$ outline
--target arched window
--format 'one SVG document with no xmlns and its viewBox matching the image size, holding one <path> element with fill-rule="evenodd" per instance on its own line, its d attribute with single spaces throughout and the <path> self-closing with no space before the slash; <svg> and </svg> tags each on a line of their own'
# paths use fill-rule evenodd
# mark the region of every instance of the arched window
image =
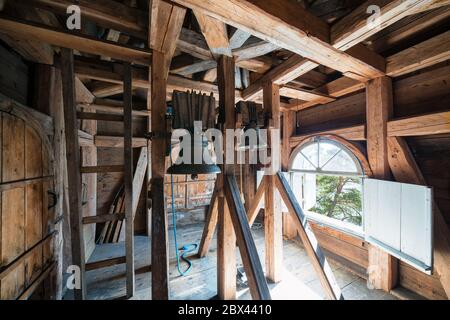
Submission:
<svg viewBox="0 0 450 320">
<path fill-rule="evenodd" d="M 315 137 L 295 150 L 291 158 L 289 178 L 293 190 L 299 202 L 309 217 L 343 228 L 354 230 L 356 228 L 361 231 L 363 219 L 362 212 L 362 179 L 364 175 L 363 169 L 357 157 L 346 147 L 337 141 L 320 137 Z"/>
</svg>

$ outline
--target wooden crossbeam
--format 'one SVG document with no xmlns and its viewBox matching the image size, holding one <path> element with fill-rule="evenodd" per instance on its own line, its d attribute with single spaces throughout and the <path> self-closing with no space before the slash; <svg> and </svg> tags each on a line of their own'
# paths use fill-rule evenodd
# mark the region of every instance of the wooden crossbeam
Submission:
<svg viewBox="0 0 450 320">
<path fill-rule="evenodd" d="M 386 71 L 387 75 L 394 77 L 400 76 L 438 63 L 450 59 L 450 30 L 439 35 L 391 56 L 387 58 L 387 64 Z"/>
<path fill-rule="evenodd" d="M 211 52 L 214 58 L 218 59 L 221 55 L 232 56 L 231 50 L 228 37 L 227 28 L 224 22 L 220 21 L 216 19 L 203 14 L 200 12 L 194 10 L 194 13 L 200 26 L 201 31 L 205 38 Z"/>
<path fill-rule="evenodd" d="M 338 285 L 335 279 L 332 271 L 321 248 L 320 247 L 314 234 L 310 227 L 308 222 L 300 206 L 287 181 L 280 171 L 276 176 L 275 182 L 282 198 L 289 211 L 294 218 L 297 229 L 306 251 L 312 262 L 313 266 L 326 293 L 330 299 L 337 300 L 345 300 Z"/>
<path fill-rule="evenodd" d="M 122 220 L 125 218 L 125 214 L 121 213 L 123 214 L 109 214 L 101 215 L 97 216 L 83 217 L 82 222 L 84 224 L 92 224 L 103 223 L 111 221 L 115 221 Z"/>
<path fill-rule="evenodd" d="M 108 91 L 108 96 L 112 94 L 123 92 L 123 86 L 120 72 L 116 72 L 113 70 L 120 70 L 121 65 L 115 63 L 99 61 L 95 68 L 93 65 L 97 64 L 96 60 L 87 62 L 86 60 L 77 59 L 75 65 L 76 75 L 82 78 L 93 79 L 106 82 L 113 84 L 112 87 L 115 91 L 112 93 Z M 219 90 L 217 85 L 208 82 L 200 81 L 196 81 L 182 77 L 173 75 L 169 75 L 167 80 L 166 93 L 171 93 L 175 90 L 181 91 L 190 90 L 194 90 L 204 92 L 212 92 L 216 98 L 218 98 Z M 138 88 L 149 89 L 150 85 L 147 74 L 150 70 L 143 68 L 133 68 L 133 86 Z M 240 90 L 235 90 L 235 97 L 237 100 L 242 99 L 242 94 Z M 93 90 L 94 94 L 99 97 L 97 91 Z"/>
<path fill-rule="evenodd" d="M 450 32 L 446 32 L 421 43 L 391 56 L 386 59 L 387 63 L 386 71 L 389 76 L 395 77 L 419 70 L 449 59 L 450 55 Z M 344 76 L 338 79 L 324 85 L 315 90 L 316 91 L 330 96 L 336 98 L 358 91 L 364 88 L 364 84 L 355 80 Z M 293 101 L 285 107 L 288 109 L 302 110 L 323 103 L 319 97 L 317 99 L 306 102 Z M 243 97 L 246 98 L 246 92 L 244 89 Z"/>
<path fill-rule="evenodd" d="M 198 255 L 201 259 L 207 255 L 216 227 L 218 218 L 218 202 L 217 195 L 218 193 L 216 185 L 215 186 L 206 217 L 205 224 L 198 252 Z"/>
<path fill-rule="evenodd" d="M 240 251 L 244 267 L 249 284 L 250 291 L 253 299 L 258 300 L 270 300 L 271 298 L 269 290 L 255 244 L 253 239 L 244 206 L 241 199 L 239 189 L 235 177 L 231 175 L 227 175 L 225 178 L 225 194 L 230 211 L 231 217 L 236 234 L 238 246 Z"/>
<path fill-rule="evenodd" d="M 251 205 L 248 211 L 248 217 L 249 225 L 252 226 L 257 217 L 258 214 L 262 206 L 262 201 L 266 188 L 267 181 L 266 180 L 266 176 L 263 176 L 263 178 L 258 188 L 257 189 L 255 196 Z"/>
<path fill-rule="evenodd" d="M 293 2 L 280 2 L 275 0 L 255 1 L 241 1 L 231 0 L 216 2 L 207 2 L 200 0 L 174 0 L 176 2 L 238 28 L 248 32 L 260 38 L 319 63 L 349 74 L 353 77 L 369 79 L 382 75 L 383 72 L 366 63 L 340 51 L 327 43 L 329 29 L 326 23 L 308 13 L 303 7 Z"/>
<path fill-rule="evenodd" d="M 396 0 L 392 1 L 374 0 L 368 0 L 362 4 L 331 27 L 331 43 L 342 50 L 346 50 L 351 47 L 365 40 L 387 26 L 391 25 L 407 16 L 421 11 L 424 9 L 429 9 L 430 5 L 443 2 L 439 0 Z M 378 6 L 381 10 L 375 21 L 376 25 L 368 23 L 368 17 L 367 10 L 370 5 Z"/>
<path fill-rule="evenodd" d="M 0 17 L 0 32 L 15 36 L 20 39 L 39 41 L 60 47 L 73 49 L 88 53 L 105 56 L 125 61 L 146 65 L 150 64 L 151 54 L 149 50 L 143 50 L 117 44 L 117 43 L 101 40 L 78 33 L 65 31 L 27 21 L 3 17 Z"/>
<path fill-rule="evenodd" d="M 90 271 L 108 267 L 120 264 L 122 264 L 126 263 L 126 257 L 124 256 L 120 256 L 122 257 L 117 257 L 99 261 L 88 263 L 86 265 L 86 271 Z"/>
<path fill-rule="evenodd" d="M 430 114 L 422 115 L 400 119 L 392 120 L 388 122 L 388 136 L 392 137 L 411 136 L 415 136 L 439 134 L 450 133 L 450 111 L 443 112 L 435 113 Z"/>
<path fill-rule="evenodd" d="M 106 0 L 98 0 L 94 1 L 82 0 L 76 3 L 80 8 L 83 18 L 90 20 L 105 28 L 110 28 L 131 35 L 140 39 L 147 39 L 147 18 L 144 12 L 138 9 L 133 8 L 116 1 Z M 74 4 L 71 0 L 28 0 L 26 1 L 17 1 L 22 5 L 31 6 L 47 10 L 57 14 L 67 15 L 67 7 Z"/>
</svg>

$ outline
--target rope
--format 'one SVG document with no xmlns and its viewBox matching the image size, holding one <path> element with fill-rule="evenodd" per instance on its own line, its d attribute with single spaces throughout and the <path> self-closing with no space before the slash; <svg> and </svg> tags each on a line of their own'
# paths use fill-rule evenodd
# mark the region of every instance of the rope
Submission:
<svg viewBox="0 0 450 320">
<path fill-rule="evenodd" d="M 189 244 L 178 249 L 177 232 L 176 223 L 176 219 L 177 215 L 175 210 L 175 206 L 174 185 L 173 174 L 171 174 L 171 197 L 172 201 L 171 206 L 172 210 L 173 230 L 175 250 L 176 254 L 177 264 L 177 269 L 180 275 L 184 276 L 188 274 L 192 268 L 193 264 L 186 258 L 186 254 L 190 253 L 196 250 L 198 246 L 197 244 Z M 180 258 L 189 265 L 183 272 L 181 268 Z M 170 161 L 173 165 L 172 154 L 172 145 L 170 145 Z M 179 251 L 182 251 L 181 256 Z"/>
</svg>

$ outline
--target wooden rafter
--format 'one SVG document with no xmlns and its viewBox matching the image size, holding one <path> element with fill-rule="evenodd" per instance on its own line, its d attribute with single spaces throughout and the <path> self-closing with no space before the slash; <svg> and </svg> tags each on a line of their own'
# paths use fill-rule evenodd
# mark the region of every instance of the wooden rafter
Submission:
<svg viewBox="0 0 450 320">
<path fill-rule="evenodd" d="M 293 2 L 280 2 L 275 0 L 253 1 L 241 1 L 231 0 L 216 2 L 207 2 L 199 0 L 174 0 L 178 3 L 238 28 L 248 32 L 260 38 L 324 65 L 331 67 L 358 79 L 368 79 L 383 75 L 383 70 L 378 70 L 369 64 L 344 53 L 327 43 L 329 30 L 326 23 L 308 13 L 304 8 Z"/>
<path fill-rule="evenodd" d="M 147 39 L 147 16 L 143 11 L 133 8 L 116 1 L 108 0 L 98 0 L 94 1 L 84 0 L 75 2 L 80 7 L 83 17 L 95 22 L 101 26 L 107 28 L 111 28 L 131 35 L 141 39 Z M 74 2 L 69 0 L 28 0 L 26 1 L 16 1 L 21 5 L 31 6 L 51 11 L 57 14 L 65 15 L 69 6 L 74 4 Z"/>
<path fill-rule="evenodd" d="M 130 47 L 111 42 L 101 40 L 78 33 L 65 31 L 31 22 L 9 18 L 0 17 L 0 32 L 15 36 L 20 39 L 38 41 L 61 47 L 68 48 L 94 54 L 115 58 L 121 60 L 145 65 L 149 65 L 151 55 L 150 51 L 143 50 Z"/>
</svg>

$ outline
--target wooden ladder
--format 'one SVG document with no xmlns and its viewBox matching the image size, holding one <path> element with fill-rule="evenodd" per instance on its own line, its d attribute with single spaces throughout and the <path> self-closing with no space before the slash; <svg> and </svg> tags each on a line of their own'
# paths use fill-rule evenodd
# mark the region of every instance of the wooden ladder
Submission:
<svg viewBox="0 0 450 320">
<path fill-rule="evenodd" d="M 146 147 L 142 148 L 135 177 L 133 174 L 133 148 L 132 125 L 133 110 L 132 101 L 132 68 L 130 63 L 124 63 L 123 74 L 124 95 L 123 114 L 93 113 L 95 112 L 76 111 L 75 82 L 73 50 L 61 48 L 61 70 L 63 85 L 64 115 L 66 142 L 66 154 L 68 166 L 68 185 L 72 248 L 72 263 L 80 268 L 80 287 L 74 289 L 74 297 L 78 300 L 86 299 L 87 291 L 86 285 L 85 272 L 124 263 L 126 264 L 126 298 L 131 298 L 135 293 L 134 237 L 134 228 L 133 223 L 139 197 L 146 173 L 148 152 Z M 86 133 L 78 129 L 78 120 L 84 120 L 124 122 L 124 132 L 123 143 L 112 147 L 123 147 L 124 153 L 124 166 L 100 166 L 94 165 L 82 166 L 80 159 L 80 141 L 88 140 L 87 146 L 96 147 L 94 132 Z M 82 201 L 82 176 L 107 172 L 124 172 L 123 192 L 124 196 L 123 204 L 119 212 L 96 216 L 82 217 L 83 206 Z M 85 225 L 117 222 L 116 232 L 119 238 L 123 221 L 125 221 L 125 230 L 124 234 L 125 246 L 125 252 L 124 256 L 89 263 L 85 262 L 85 251 L 83 230 Z M 81 146 L 86 146 L 83 142 Z"/>
</svg>

